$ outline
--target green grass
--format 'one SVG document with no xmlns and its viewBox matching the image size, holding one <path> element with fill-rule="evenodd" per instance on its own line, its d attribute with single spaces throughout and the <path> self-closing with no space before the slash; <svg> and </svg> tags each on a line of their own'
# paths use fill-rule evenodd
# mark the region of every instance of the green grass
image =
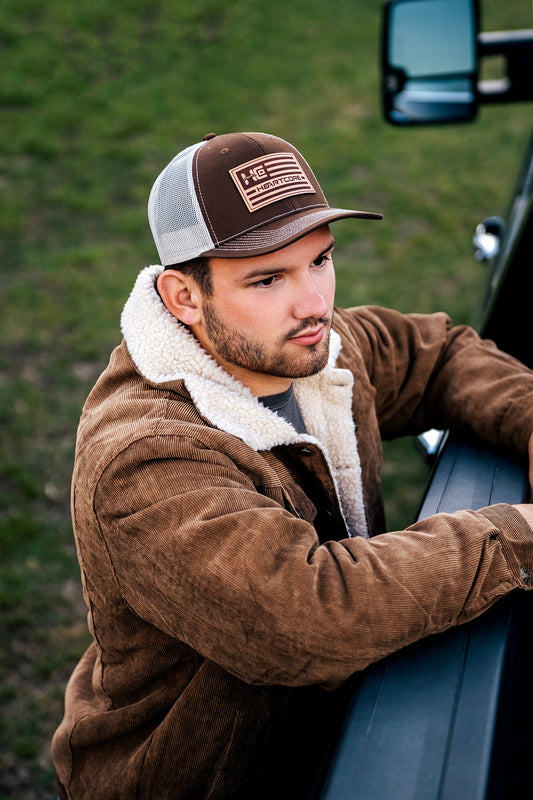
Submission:
<svg viewBox="0 0 533 800">
<path fill-rule="evenodd" d="M 476 223 L 487 214 L 504 213 L 517 162 L 529 132 L 531 108 L 519 106 L 484 109 L 475 125 L 407 131 L 389 128 L 381 118 L 378 93 L 379 5 L 375 0 L 270 0 L 125 1 L 118 6 L 99 0 L 4 1 L 0 8 L 0 105 L 3 131 L 0 158 L 0 295 L 2 322 L 0 360 L 0 679 L 0 798 L 49 798 L 54 792 L 48 741 L 61 716 L 63 687 L 88 638 L 69 517 L 69 485 L 76 426 L 83 400 L 119 338 L 119 314 L 138 270 L 156 259 L 144 208 L 155 175 L 177 151 L 210 131 L 261 130 L 284 136 L 299 147 L 314 167 L 332 203 L 384 211 L 382 223 L 343 222 L 336 225 L 339 303 L 350 304 L 373 302 L 421 312 L 445 307 L 458 322 L 471 320 L 487 278 L 472 258 L 470 240 Z M 384 483 L 391 526 L 408 524 L 418 501 L 425 472 L 410 441 L 387 447 Z M 532 26 L 528 0 L 486 3 L 485 29 Z"/>
</svg>

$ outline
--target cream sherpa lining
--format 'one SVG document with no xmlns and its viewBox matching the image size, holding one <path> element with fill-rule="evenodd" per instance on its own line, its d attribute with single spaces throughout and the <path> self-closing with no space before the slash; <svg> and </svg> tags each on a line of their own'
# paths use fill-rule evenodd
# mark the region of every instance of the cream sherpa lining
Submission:
<svg viewBox="0 0 533 800">
<path fill-rule="evenodd" d="M 148 381 L 158 384 L 179 379 L 183 380 L 199 412 L 216 427 L 239 438 L 256 451 L 269 450 L 278 445 L 308 442 L 321 447 L 331 471 L 350 535 L 368 535 L 363 499 L 361 471 L 351 410 L 353 376 L 348 370 L 334 368 L 341 347 L 340 337 L 332 330 L 328 366 L 318 374 L 294 381 L 295 392 L 309 435 L 301 435 L 283 418 L 261 404 L 249 390 L 225 371 L 204 350 L 193 335 L 170 314 L 160 299 L 155 287 L 156 280 L 163 268 L 157 265 L 145 268 L 140 273 L 122 313 L 121 325 L 126 345 L 137 368 Z"/>
</svg>

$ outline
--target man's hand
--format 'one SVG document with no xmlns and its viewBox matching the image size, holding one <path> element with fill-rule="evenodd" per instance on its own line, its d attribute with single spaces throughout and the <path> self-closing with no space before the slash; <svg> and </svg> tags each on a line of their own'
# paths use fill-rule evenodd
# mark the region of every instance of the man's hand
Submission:
<svg viewBox="0 0 533 800">
<path fill-rule="evenodd" d="M 533 504 L 516 504 L 512 506 L 525 518 L 525 519 L 530 528 L 533 530 Z"/>
<path fill-rule="evenodd" d="M 522 514 L 529 526 L 533 529 L 533 502 L 529 504 L 515 504 L 513 507 Z M 533 432 L 529 438 L 528 445 L 529 469 L 530 499 L 531 501 L 533 498 Z"/>
</svg>

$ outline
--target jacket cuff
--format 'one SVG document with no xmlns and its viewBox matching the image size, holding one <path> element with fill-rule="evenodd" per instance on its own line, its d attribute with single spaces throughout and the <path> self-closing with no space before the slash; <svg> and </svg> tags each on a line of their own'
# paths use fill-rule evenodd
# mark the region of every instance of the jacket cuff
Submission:
<svg viewBox="0 0 533 800">
<path fill-rule="evenodd" d="M 533 589 L 533 532 L 520 512 L 512 506 L 507 504 L 497 504 L 478 511 L 489 520 L 496 527 L 490 538 L 496 539 L 500 542 L 504 558 L 519 588 L 526 589 Z"/>
</svg>

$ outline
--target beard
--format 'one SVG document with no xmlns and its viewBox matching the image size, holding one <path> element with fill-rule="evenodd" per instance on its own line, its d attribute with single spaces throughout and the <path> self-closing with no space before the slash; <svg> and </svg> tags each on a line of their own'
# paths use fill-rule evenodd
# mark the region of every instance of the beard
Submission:
<svg viewBox="0 0 533 800">
<path fill-rule="evenodd" d="M 331 320 L 327 318 L 316 319 L 312 318 L 304 320 L 294 329 L 280 339 L 278 343 L 268 347 L 262 342 L 251 339 L 225 323 L 218 314 L 211 303 L 206 302 L 204 306 L 204 319 L 206 332 L 212 345 L 212 352 L 228 363 L 253 372 L 291 379 L 310 376 L 320 372 L 328 363 Z M 324 335 L 320 342 L 307 346 L 297 346 L 301 352 L 298 356 L 283 351 L 284 345 L 291 339 L 306 329 L 319 323 L 327 326 Z"/>
</svg>

